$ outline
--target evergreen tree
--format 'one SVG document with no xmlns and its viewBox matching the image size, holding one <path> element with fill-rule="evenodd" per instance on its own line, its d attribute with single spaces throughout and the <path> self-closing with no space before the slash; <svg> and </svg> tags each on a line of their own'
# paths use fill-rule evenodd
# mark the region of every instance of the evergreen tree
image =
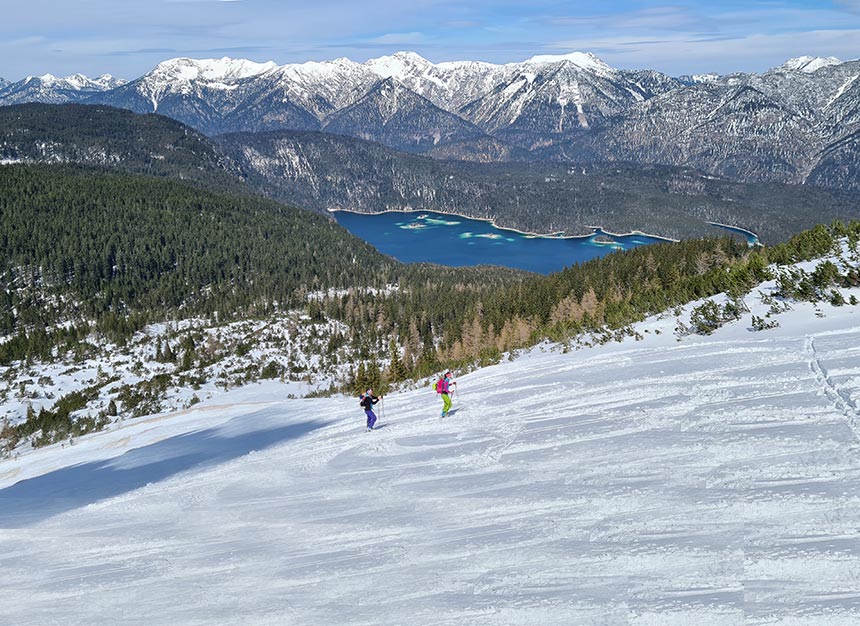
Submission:
<svg viewBox="0 0 860 626">
<path fill-rule="evenodd" d="M 390 361 L 388 373 L 388 380 L 392 382 L 398 382 L 406 379 L 408 375 L 406 368 L 400 357 L 400 350 L 393 338 L 389 344 L 389 357 Z"/>
<path fill-rule="evenodd" d="M 358 364 L 355 376 L 355 383 L 353 389 L 356 394 L 362 394 L 369 386 L 368 378 L 364 362 L 362 361 Z"/>
</svg>

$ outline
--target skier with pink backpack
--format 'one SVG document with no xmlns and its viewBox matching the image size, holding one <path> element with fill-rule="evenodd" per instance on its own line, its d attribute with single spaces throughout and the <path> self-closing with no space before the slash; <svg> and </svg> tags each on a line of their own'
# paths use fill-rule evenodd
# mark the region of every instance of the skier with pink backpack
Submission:
<svg viewBox="0 0 860 626">
<path fill-rule="evenodd" d="M 443 419 L 447 416 L 451 408 L 452 402 L 450 395 L 452 393 L 451 386 L 452 385 L 456 386 L 456 382 L 452 380 L 450 371 L 448 371 L 436 382 L 435 389 L 437 393 L 442 395 L 443 405 L 441 416 Z"/>
</svg>

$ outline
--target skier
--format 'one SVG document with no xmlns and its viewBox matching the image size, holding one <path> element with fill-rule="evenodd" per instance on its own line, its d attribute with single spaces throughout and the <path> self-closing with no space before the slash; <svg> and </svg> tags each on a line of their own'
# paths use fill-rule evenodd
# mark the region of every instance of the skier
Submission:
<svg viewBox="0 0 860 626">
<path fill-rule="evenodd" d="M 383 396 L 376 397 L 372 395 L 372 388 L 369 388 L 365 393 L 360 395 L 360 405 L 364 408 L 367 419 L 367 430 L 373 430 L 374 425 L 377 420 L 377 417 L 372 409 L 373 405 L 380 401 Z"/>
<path fill-rule="evenodd" d="M 452 376 L 450 369 L 444 375 L 436 384 L 436 392 L 442 395 L 443 405 L 441 416 L 443 419 L 447 416 L 451 408 L 452 402 L 450 396 L 451 391 L 450 386 L 452 385 L 456 386 L 456 382 L 452 380 L 451 376 Z"/>
</svg>

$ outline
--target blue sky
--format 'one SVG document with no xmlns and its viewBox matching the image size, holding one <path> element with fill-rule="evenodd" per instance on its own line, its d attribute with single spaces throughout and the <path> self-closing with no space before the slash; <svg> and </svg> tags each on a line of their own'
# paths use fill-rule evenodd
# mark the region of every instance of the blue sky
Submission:
<svg viewBox="0 0 860 626">
<path fill-rule="evenodd" d="M 16 0 L 3 9 L 0 24 L 0 77 L 15 81 L 27 75 L 84 73 L 92 76 L 107 73 L 130 79 L 143 74 L 159 62 L 179 55 L 199 58 L 230 57 L 282 63 L 332 59 L 343 55 L 358 61 L 402 50 L 413 50 L 433 61 L 473 59 L 500 63 L 519 61 L 537 54 L 559 54 L 577 50 L 592 52 L 614 67 L 655 69 L 674 75 L 704 72 L 762 71 L 799 55 L 834 56 L 844 60 L 860 58 L 860 0 L 673 2 L 634 1 L 572 2 L 541 0 L 494 1 L 416 0 L 316 0 L 312 2 L 261 0 Z"/>
</svg>

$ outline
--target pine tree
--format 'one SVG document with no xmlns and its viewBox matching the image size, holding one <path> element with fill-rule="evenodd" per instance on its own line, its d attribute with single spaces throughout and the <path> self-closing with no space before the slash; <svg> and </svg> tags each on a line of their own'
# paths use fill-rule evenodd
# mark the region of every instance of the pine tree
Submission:
<svg viewBox="0 0 860 626">
<path fill-rule="evenodd" d="M 366 369 L 363 361 L 358 363 L 358 365 L 354 380 L 354 384 L 353 389 L 356 394 L 361 394 L 369 387 Z"/>
<path fill-rule="evenodd" d="M 367 367 L 366 375 L 367 377 L 368 388 L 373 388 L 376 395 L 379 395 L 382 391 L 382 378 L 380 365 L 374 355 L 371 359 Z"/>
<path fill-rule="evenodd" d="M 394 339 L 391 339 L 389 346 L 389 353 L 390 363 L 388 373 L 388 377 L 389 381 L 394 382 L 405 380 L 408 375 L 406 368 L 400 357 L 399 349 Z"/>
</svg>

